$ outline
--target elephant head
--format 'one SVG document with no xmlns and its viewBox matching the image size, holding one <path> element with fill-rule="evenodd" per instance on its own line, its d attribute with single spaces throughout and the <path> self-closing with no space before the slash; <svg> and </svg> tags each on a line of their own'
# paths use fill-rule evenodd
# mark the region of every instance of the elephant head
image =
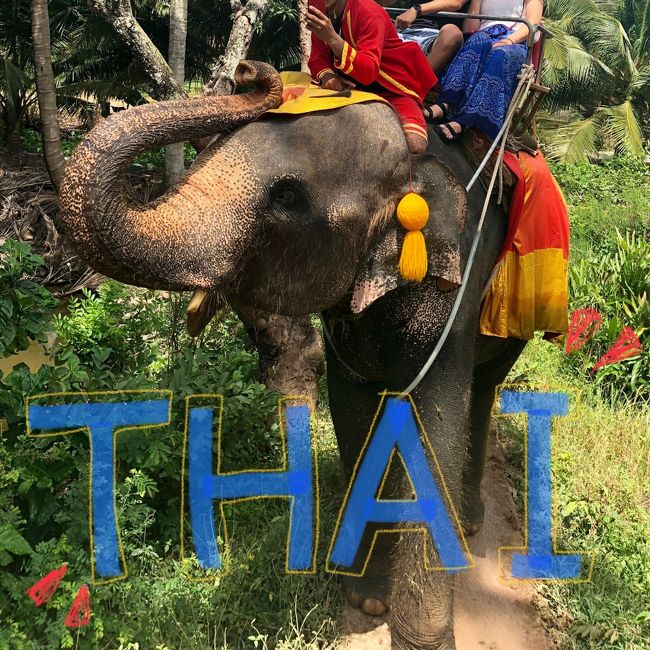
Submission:
<svg viewBox="0 0 650 650">
<path fill-rule="evenodd" d="M 86 137 L 70 159 L 61 188 L 61 218 L 66 231 L 80 253 L 95 270 L 130 284 L 175 290 L 199 289 L 223 295 L 232 303 L 288 314 L 315 312 L 332 305 L 353 289 L 359 310 L 399 283 L 396 257 L 403 232 L 394 218 L 395 205 L 411 184 L 416 191 L 429 192 L 431 238 L 441 240 L 429 259 L 432 273 L 457 283 L 458 224 L 464 213 L 464 195 L 441 165 L 425 173 L 436 178 L 422 180 L 418 162 L 414 168 L 398 119 L 389 106 L 381 103 L 348 106 L 335 111 L 291 117 L 261 114 L 281 103 L 282 85 L 278 74 L 267 64 L 243 61 L 238 68 L 238 84 L 256 86 L 247 94 L 163 102 L 136 107 L 107 118 Z M 126 169 L 137 154 L 161 145 L 218 134 L 178 183 L 161 197 L 145 206 L 130 205 L 123 186 Z"/>
</svg>

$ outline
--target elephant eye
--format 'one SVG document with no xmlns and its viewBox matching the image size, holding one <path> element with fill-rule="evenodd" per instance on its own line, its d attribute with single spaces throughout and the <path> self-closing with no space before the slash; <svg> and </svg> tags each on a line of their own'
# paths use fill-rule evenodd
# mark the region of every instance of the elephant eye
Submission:
<svg viewBox="0 0 650 650">
<path fill-rule="evenodd" d="M 303 195 L 299 189 L 292 182 L 282 181 L 272 189 L 271 197 L 274 204 L 279 208 L 287 209 L 296 208 L 301 201 Z"/>
<path fill-rule="evenodd" d="M 284 188 L 281 192 L 277 197 L 278 201 L 285 204 L 291 204 L 295 202 L 296 198 L 296 191 L 290 188 Z"/>
</svg>

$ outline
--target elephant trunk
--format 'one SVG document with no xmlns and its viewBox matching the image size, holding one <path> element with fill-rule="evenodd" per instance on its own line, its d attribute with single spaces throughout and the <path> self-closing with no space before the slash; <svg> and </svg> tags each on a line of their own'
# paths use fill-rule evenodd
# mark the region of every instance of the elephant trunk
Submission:
<svg viewBox="0 0 650 650">
<path fill-rule="evenodd" d="M 271 66 L 256 62 L 241 62 L 237 70 L 237 82 L 242 85 L 255 85 L 254 92 L 232 96 L 210 96 L 194 99 L 167 101 L 136 107 L 109 117 L 88 134 L 68 162 L 60 193 L 61 219 L 64 229 L 79 253 L 94 269 L 116 279 L 141 286 L 178 290 L 198 288 L 214 288 L 232 271 L 235 261 L 236 237 L 241 234 L 227 226 L 226 214 L 230 200 L 227 186 L 222 192 L 215 188 L 215 177 L 200 179 L 201 164 L 197 163 L 198 173 L 191 172 L 162 197 L 143 207 L 130 205 L 125 191 L 125 174 L 136 155 L 163 145 L 201 138 L 232 130 L 281 103 L 282 85 L 278 74 Z M 240 176 L 246 172 L 225 168 L 229 164 L 245 163 L 226 160 L 216 178 L 218 184 L 229 185 L 229 178 Z"/>
</svg>

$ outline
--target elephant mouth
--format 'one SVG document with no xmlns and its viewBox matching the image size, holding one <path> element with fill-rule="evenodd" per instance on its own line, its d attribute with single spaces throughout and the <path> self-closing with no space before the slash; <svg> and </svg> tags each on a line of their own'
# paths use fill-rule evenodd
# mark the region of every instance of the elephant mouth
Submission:
<svg viewBox="0 0 650 650">
<path fill-rule="evenodd" d="M 206 291 L 202 289 L 197 289 L 194 292 L 187 308 L 187 328 L 190 336 L 197 337 L 203 332 L 216 313 L 226 305 L 225 298 L 219 293 Z"/>
</svg>

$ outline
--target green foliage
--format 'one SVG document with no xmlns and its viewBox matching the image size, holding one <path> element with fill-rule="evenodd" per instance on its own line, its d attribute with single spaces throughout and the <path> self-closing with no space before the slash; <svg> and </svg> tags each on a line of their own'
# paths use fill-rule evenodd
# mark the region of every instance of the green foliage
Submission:
<svg viewBox="0 0 650 650">
<path fill-rule="evenodd" d="M 635 331 L 644 349 L 639 355 L 612 365 L 605 366 L 597 371 L 596 380 L 609 400 L 614 401 L 626 395 L 634 400 L 650 401 L 650 305 L 647 300 L 650 295 L 650 243 L 646 238 L 631 232 L 624 237 L 618 232 L 614 252 L 602 252 L 597 259 L 584 259 L 571 266 L 570 277 L 572 304 L 573 308 L 595 307 L 603 318 L 602 326 L 594 338 L 580 350 L 569 357 L 569 362 L 577 371 L 582 372 L 593 366 L 612 344 L 627 324 Z"/>
<path fill-rule="evenodd" d="M 564 374 L 566 359 L 562 349 L 536 339 L 529 345 L 515 368 L 513 380 L 518 381 L 523 376 L 528 381 L 565 389 L 571 398 L 570 417 L 555 419 L 552 436 L 552 465 L 557 541 L 557 549 L 564 551 L 594 551 L 594 568 L 591 581 L 584 583 L 553 583 L 538 586 L 544 602 L 543 613 L 546 625 L 558 647 L 574 650 L 590 650 L 594 648 L 645 650 L 650 633 L 648 606 L 650 599 L 650 516 L 647 510 L 647 477 L 650 470 L 650 421 L 648 411 L 619 403 L 614 407 L 604 404 L 594 390 L 585 387 L 582 378 Z M 519 512 L 525 512 L 525 444 L 523 420 L 499 418 L 499 438 L 504 444 L 508 461 L 508 473 Z"/>
<path fill-rule="evenodd" d="M 648 476 L 650 472 L 650 418 L 647 406 L 650 373 L 648 292 L 650 279 L 650 168 L 636 157 L 617 158 L 603 164 L 554 165 L 553 170 L 568 201 L 571 218 L 571 308 L 596 307 L 604 318 L 600 333 L 581 350 L 567 358 L 561 346 L 551 346 L 538 339 L 529 344 L 508 380 L 525 381 L 568 391 L 571 399 L 570 418 L 557 418 L 553 428 L 552 463 L 558 549 L 596 552 L 591 582 L 568 584 L 559 583 L 540 586 L 546 625 L 558 647 L 573 650 L 600 648 L 644 650 L 650 637 L 648 603 L 650 599 L 650 517 L 648 513 Z M 524 511 L 525 488 L 523 483 L 525 450 L 522 423 L 502 418 L 499 424 L 500 440 L 505 443 L 510 480 L 520 513 Z M 593 378 L 588 371 L 612 343 L 623 325 L 633 327 L 646 347 L 642 355 L 601 369 Z"/>
<path fill-rule="evenodd" d="M 29 303 L 22 302 L 11 350 L 19 350 L 27 339 L 55 329 L 58 338 L 51 365 L 32 373 L 21 363 L 1 379 L 0 411 L 9 426 L 0 443 L 0 647 L 22 648 L 101 647 L 246 647 L 246 637 L 258 634 L 281 647 L 326 648 L 323 632 L 334 635 L 333 609 L 339 606 L 330 580 L 285 575 L 283 558 L 289 515 L 285 500 L 252 502 L 227 509 L 231 540 L 222 546 L 230 573 L 207 584 L 193 584 L 184 574 L 179 561 L 181 470 L 185 396 L 213 392 L 224 396 L 221 456 L 224 471 L 248 468 L 279 468 L 282 461 L 282 446 L 277 424 L 269 426 L 278 398 L 257 381 L 257 359 L 237 318 L 231 313 L 220 314 L 200 341 L 192 340 L 184 331 L 185 295 L 166 296 L 107 281 L 100 289 L 69 300 L 65 311 L 51 320 L 48 313 L 56 302 L 45 289 L 36 288 Z M 77 633 L 66 628 L 62 622 L 79 585 L 90 580 L 88 515 L 89 455 L 87 436 L 82 433 L 44 439 L 26 437 L 24 401 L 27 395 L 66 392 L 170 388 L 174 394 L 171 426 L 117 435 L 117 510 L 129 581 L 91 589 L 93 623 Z M 0 249 L 3 262 L 0 308 L 15 300 L 13 291 L 42 261 L 25 246 L 7 242 Z M 24 595 L 26 588 L 65 560 L 71 568 L 49 605 L 36 610 Z M 335 460 L 321 489 L 339 494 L 341 485 L 329 486 L 337 472 Z M 333 520 L 334 505 L 324 509 Z M 319 614 L 309 613 L 317 602 Z"/>
<path fill-rule="evenodd" d="M 28 278 L 43 262 L 42 258 L 30 252 L 29 245 L 8 240 L 0 246 L 0 357 L 9 356 L 28 347 L 30 340 L 45 341 L 44 323 L 57 302 L 46 290 Z"/>
<path fill-rule="evenodd" d="M 646 0 L 622 0 L 618 2 L 591 0 L 550 0 L 546 3 L 545 24 L 554 34 L 545 47 L 544 80 L 552 89 L 547 105 L 549 111 L 540 121 L 550 156 L 565 162 L 587 161 L 602 149 L 612 149 L 619 153 L 643 154 L 644 138 L 643 129 L 650 114 L 650 52 L 648 48 L 648 4 Z M 557 115 L 557 110 L 568 108 L 578 112 Z"/>
<path fill-rule="evenodd" d="M 57 88 L 57 102 L 60 108 L 79 113 L 88 122 L 96 109 L 106 116 L 111 101 L 116 100 L 132 105 L 144 102 L 151 94 L 151 82 L 147 77 L 141 62 L 135 59 L 107 22 L 89 9 L 87 0 L 50 0 L 49 5 L 53 65 Z M 30 0 L 8 0 L 0 3 L 0 116 L 6 134 L 20 132 L 30 109 L 36 102 L 31 48 Z M 208 79 L 212 64 L 224 50 L 232 24 L 232 9 L 228 0 L 197 0 L 190 3 L 188 9 L 186 61 L 186 78 L 200 82 Z M 299 58 L 296 6 L 285 0 L 273 0 L 267 14 L 256 28 L 250 52 L 251 58 L 267 61 L 278 68 L 296 68 Z M 169 2 L 147 1 L 131 2 L 137 21 L 162 54 L 166 56 L 169 39 Z"/>
<path fill-rule="evenodd" d="M 598 165 L 584 163 L 552 165 L 552 171 L 561 186 L 569 207 L 571 222 L 571 263 L 586 257 L 595 259 L 602 253 L 614 253 L 616 238 L 612 236 L 616 228 L 623 232 L 634 230 L 644 237 L 650 237 L 650 168 L 642 159 L 632 156 L 622 157 L 616 156 L 611 160 Z"/>
</svg>

